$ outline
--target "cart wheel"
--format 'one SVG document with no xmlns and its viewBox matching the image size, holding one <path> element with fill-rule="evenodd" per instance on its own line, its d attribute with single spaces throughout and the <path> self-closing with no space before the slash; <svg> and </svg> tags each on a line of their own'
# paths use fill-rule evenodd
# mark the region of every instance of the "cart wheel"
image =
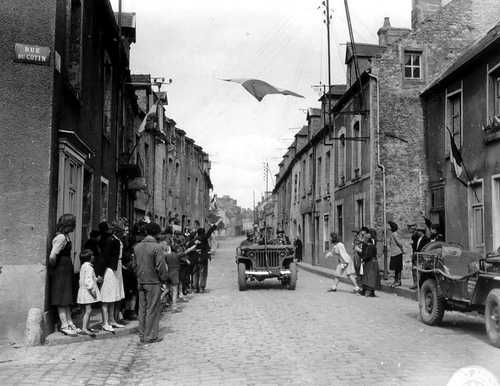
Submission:
<svg viewBox="0 0 500 386">
<path fill-rule="evenodd" d="M 420 291 L 419 303 L 420 313 L 421 318 L 424 323 L 428 325 L 435 325 L 440 323 L 443 317 L 444 313 L 444 299 L 439 295 L 438 290 L 435 279 L 427 279 L 422 285 Z"/>
<path fill-rule="evenodd" d="M 296 288 L 297 277 L 298 277 L 297 267 L 296 263 L 292 262 L 289 267 L 290 273 L 290 275 L 288 283 L 288 289 L 291 290 L 295 290 Z"/>
<path fill-rule="evenodd" d="M 238 286 L 240 291 L 242 291 L 246 290 L 247 287 L 246 278 L 245 272 L 246 268 L 244 263 L 239 263 L 238 266 Z"/>
<path fill-rule="evenodd" d="M 500 348 L 500 289 L 494 289 L 490 291 L 487 297 L 485 307 L 485 321 L 487 334 L 491 344 L 499 348 Z"/>
</svg>

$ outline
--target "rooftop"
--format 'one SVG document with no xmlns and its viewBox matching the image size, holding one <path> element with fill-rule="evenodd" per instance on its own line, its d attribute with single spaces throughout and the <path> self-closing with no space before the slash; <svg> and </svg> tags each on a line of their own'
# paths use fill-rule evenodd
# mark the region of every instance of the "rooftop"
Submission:
<svg viewBox="0 0 500 386">
<path fill-rule="evenodd" d="M 385 49 L 377 44 L 355 43 L 354 47 L 357 57 L 373 57 L 381 53 Z M 346 44 L 346 52 L 345 63 L 348 64 L 353 57 L 352 43 L 348 42 Z"/>
<path fill-rule="evenodd" d="M 477 58 L 480 54 L 491 46 L 496 43 L 500 43 L 500 23 L 499 23 L 494 27 L 484 36 L 478 40 L 467 50 L 452 64 L 428 86 L 422 93 L 422 95 L 427 93 L 444 81 L 467 66 Z"/>
</svg>

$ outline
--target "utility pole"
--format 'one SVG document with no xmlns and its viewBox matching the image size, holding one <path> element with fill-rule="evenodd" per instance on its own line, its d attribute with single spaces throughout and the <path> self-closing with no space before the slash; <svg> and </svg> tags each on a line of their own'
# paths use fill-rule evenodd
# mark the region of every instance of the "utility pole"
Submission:
<svg viewBox="0 0 500 386">
<path fill-rule="evenodd" d="M 331 81 L 331 47 L 330 26 L 331 18 L 329 0 L 324 0 L 322 3 L 325 8 L 323 12 L 325 16 L 324 24 L 326 24 L 327 34 L 327 55 L 328 77 L 328 87 L 324 95 L 328 100 L 328 127 L 330 127 L 332 119 L 331 118 L 331 98 L 328 96 L 331 91 L 332 84 Z"/>
</svg>

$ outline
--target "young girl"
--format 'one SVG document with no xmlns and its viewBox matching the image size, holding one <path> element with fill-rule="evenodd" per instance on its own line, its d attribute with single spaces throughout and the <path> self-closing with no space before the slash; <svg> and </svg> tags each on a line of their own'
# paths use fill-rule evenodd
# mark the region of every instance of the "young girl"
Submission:
<svg viewBox="0 0 500 386">
<path fill-rule="evenodd" d="M 82 332 L 87 335 L 95 338 L 95 332 L 88 327 L 89 320 L 92 310 L 92 304 L 102 300 L 100 292 L 97 283 L 95 272 L 92 264 L 94 261 L 94 256 L 92 250 L 86 249 L 81 252 L 80 259 L 82 264 L 80 270 L 79 289 L 77 299 L 77 303 L 80 304 L 85 305 L 85 311 L 82 322 Z"/>
<path fill-rule="evenodd" d="M 333 280 L 332 288 L 327 291 L 330 292 L 336 292 L 340 276 L 347 275 L 353 284 L 354 286 L 354 292 L 356 293 L 360 291 L 356 278 L 356 274 L 353 261 L 351 257 L 347 252 L 343 243 L 339 239 L 338 235 L 335 233 L 331 233 L 332 251 L 328 252 L 325 257 L 328 258 L 333 257 L 334 253 L 338 258 L 338 264 L 336 270 L 336 276 Z"/>
</svg>

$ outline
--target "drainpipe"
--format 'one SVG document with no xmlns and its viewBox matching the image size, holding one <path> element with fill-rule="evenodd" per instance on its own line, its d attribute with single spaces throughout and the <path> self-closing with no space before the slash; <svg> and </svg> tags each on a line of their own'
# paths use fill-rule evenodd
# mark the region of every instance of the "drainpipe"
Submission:
<svg viewBox="0 0 500 386">
<path fill-rule="evenodd" d="M 370 73 L 369 72 L 369 76 L 373 78 L 376 82 L 377 92 L 376 90 L 377 96 L 377 115 L 376 113 L 377 119 L 377 167 L 381 170 L 382 174 L 383 203 L 383 218 L 384 240 L 383 248 L 384 264 L 384 279 L 387 280 L 388 266 L 387 236 L 387 225 L 386 227 L 387 219 L 386 190 L 386 171 L 385 166 L 381 163 L 380 156 L 380 118 L 379 114 L 380 106 L 380 97 L 379 80 L 377 76 Z"/>
</svg>

